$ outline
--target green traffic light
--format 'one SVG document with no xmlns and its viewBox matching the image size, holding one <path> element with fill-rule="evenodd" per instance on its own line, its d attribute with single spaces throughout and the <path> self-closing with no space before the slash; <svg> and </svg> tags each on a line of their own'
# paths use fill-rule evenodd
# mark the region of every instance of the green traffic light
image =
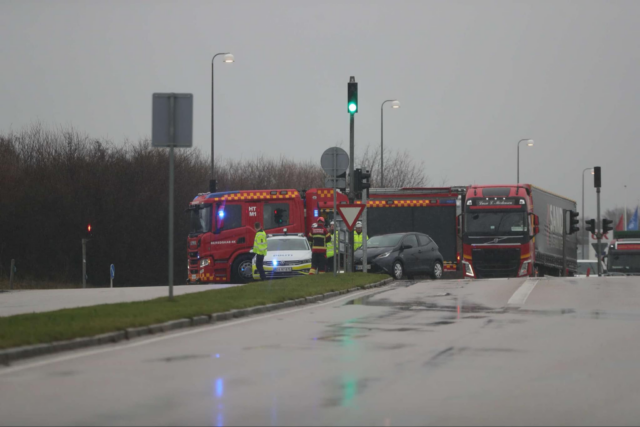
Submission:
<svg viewBox="0 0 640 427">
<path fill-rule="evenodd" d="M 354 113 L 357 111 L 357 104 L 356 104 L 352 102 L 348 105 L 349 112 Z"/>
</svg>

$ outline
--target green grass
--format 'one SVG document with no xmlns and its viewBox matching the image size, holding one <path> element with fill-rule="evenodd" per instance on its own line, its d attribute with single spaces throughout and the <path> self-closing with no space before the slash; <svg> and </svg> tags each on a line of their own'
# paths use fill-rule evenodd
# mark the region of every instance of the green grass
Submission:
<svg viewBox="0 0 640 427">
<path fill-rule="evenodd" d="M 109 304 L 61 310 L 50 312 L 23 314 L 0 318 L 0 349 L 33 344 L 38 344 L 89 336 L 186 318 L 275 303 L 357 287 L 383 280 L 388 276 L 373 274 L 340 274 L 335 277 L 329 273 L 315 276 L 304 276 L 268 282 L 258 282 L 241 286 L 200 292 L 178 296 L 171 300 L 167 297 L 137 302 Z"/>
</svg>

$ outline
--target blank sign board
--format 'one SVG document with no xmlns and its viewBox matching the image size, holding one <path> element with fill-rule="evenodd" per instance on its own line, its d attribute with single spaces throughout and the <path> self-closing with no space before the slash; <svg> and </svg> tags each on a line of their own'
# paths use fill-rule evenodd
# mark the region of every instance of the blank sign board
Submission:
<svg viewBox="0 0 640 427">
<path fill-rule="evenodd" d="M 193 121 L 193 94 L 167 93 L 154 93 L 152 101 L 152 146 L 157 147 L 192 147 Z"/>
</svg>

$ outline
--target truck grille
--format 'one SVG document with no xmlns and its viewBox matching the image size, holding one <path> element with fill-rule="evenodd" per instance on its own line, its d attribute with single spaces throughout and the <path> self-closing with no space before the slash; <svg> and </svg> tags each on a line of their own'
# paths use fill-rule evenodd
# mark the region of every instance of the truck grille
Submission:
<svg viewBox="0 0 640 427">
<path fill-rule="evenodd" d="M 519 248 L 506 248 L 504 249 L 473 249 L 472 252 L 473 267 L 478 278 L 494 278 L 517 277 L 521 253 Z"/>
</svg>

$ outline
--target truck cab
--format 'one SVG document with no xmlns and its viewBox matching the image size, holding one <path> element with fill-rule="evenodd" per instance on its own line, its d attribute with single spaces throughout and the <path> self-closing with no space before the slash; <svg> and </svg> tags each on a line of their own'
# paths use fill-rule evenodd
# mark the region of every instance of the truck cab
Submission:
<svg viewBox="0 0 640 427">
<path fill-rule="evenodd" d="M 640 275 L 640 231 L 614 231 L 614 239 L 610 244 L 606 257 L 607 269 L 609 275 Z"/>
<path fill-rule="evenodd" d="M 253 257 L 252 251 L 255 235 L 254 222 L 260 222 L 267 233 L 283 233 L 285 228 L 292 233 L 303 233 L 305 229 L 304 208 L 300 195 L 297 190 L 286 189 L 282 190 L 238 191 L 215 193 L 201 193 L 190 204 L 187 210 L 190 215 L 190 232 L 188 238 L 188 283 L 248 282 L 252 279 L 251 262 Z"/>
<path fill-rule="evenodd" d="M 481 278 L 495 278 L 529 276 L 534 274 L 535 254 L 534 240 L 538 230 L 539 219 L 533 212 L 533 204 L 530 190 L 524 185 L 512 186 L 472 186 L 467 189 L 463 215 L 461 219 L 463 231 L 462 235 L 463 249 L 463 269 L 466 277 Z"/>
</svg>

